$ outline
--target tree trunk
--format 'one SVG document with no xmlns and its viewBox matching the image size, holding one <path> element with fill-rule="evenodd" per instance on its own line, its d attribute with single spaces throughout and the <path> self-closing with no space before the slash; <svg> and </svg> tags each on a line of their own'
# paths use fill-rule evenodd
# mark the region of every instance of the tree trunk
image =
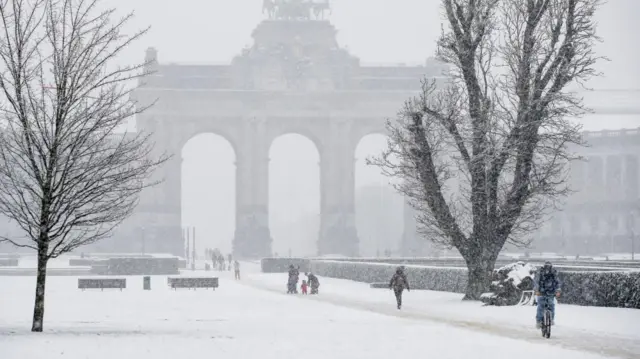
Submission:
<svg viewBox="0 0 640 359">
<path fill-rule="evenodd" d="M 42 332 L 43 330 L 44 309 L 45 299 L 45 294 L 46 274 L 48 257 L 47 259 L 48 246 L 40 244 L 38 251 L 37 276 L 36 283 L 35 301 L 32 326 L 32 332 Z"/>
<path fill-rule="evenodd" d="M 491 284 L 492 275 L 495 265 L 495 259 L 490 256 L 479 256 L 471 258 L 465 258 L 467 264 L 468 274 L 468 280 L 465 295 L 462 300 L 480 300 L 481 295 L 489 290 L 490 282 Z"/>
</svg>

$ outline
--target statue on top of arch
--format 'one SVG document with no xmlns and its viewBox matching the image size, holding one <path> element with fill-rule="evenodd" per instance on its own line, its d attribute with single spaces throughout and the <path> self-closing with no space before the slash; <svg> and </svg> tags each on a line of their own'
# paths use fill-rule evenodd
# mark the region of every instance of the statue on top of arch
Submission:
<svg viewBox="0 0 640 359">
<path fill-rule="evenodd" d="M 324 20 L 327 12 L 331 13 L 331 10 L 329 0 L 263 0 L 263 13 L 267 13 L 270 20 Z"/>
</svg>

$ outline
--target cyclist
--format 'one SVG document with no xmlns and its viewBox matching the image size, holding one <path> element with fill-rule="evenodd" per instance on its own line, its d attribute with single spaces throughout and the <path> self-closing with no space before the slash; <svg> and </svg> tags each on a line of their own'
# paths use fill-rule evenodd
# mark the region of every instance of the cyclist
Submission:
<svg viewBox="0 0 640 359">
<path fill-rule="evenodd" d="M 558 278 L 557 272 L 550 262 L 546 261 L 543 267 L 540 268 L 536 274 L 535 278 L 534 287 L 537 303 L 536 326 L 539 330 L 541 328 L 544 314 L 544 310 L 545 304 L 548 304 L 552 314 L 552 325 L 555 325 L 554 319 L 555 317 L 555 305 L 554 296 L 559 298 L 561 291 L 561 284 Z"/>
</svg>

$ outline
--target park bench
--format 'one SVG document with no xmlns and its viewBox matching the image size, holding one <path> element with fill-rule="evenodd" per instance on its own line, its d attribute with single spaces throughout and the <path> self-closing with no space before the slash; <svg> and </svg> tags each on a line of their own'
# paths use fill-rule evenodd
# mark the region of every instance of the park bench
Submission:
<svg viewBox="0 0 640 359">
<path fill-rule="evenodd" d="M 109 289 L 120 289 L 121 291 L 126 288 L 126 279 L 122 278 L 94 278 L 84 279 L 80 278 L 82 279 L 78 279 L 78 288 L 83 290 L 88 289 L 102 289 L 100 290 Z"/>
<path fill-rule="evenodd" d="M 200 288 L 215 289 L 219 286 L 219 282 L 217 277 L 167 277 L 168 286 L 173 289 L 183 288 L 194 289 Z"/>
</svg>

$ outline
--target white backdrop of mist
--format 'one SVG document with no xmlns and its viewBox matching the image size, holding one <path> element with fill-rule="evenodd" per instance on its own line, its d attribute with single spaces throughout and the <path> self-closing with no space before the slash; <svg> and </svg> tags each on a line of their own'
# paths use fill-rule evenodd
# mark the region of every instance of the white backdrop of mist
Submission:
<svg viewBox="0 0 640 359">
<path fill-rule="evenodd" d="M 145 48 L 154 47 L 158 50 L 160 63 L 227 63 L 245 47 L 251 45 L 251 31 L 266 17 L 262 13 L 262 0 L 183 0 L 179 2 L 166 0 L 104 0 L 103 6 L 116 8 L 123 14 L 134 10 L 136 17 L 126 30 L 132 32 L 151 25 L 150 31 L 143 39 L 124 51 L 118 61 L 124 64 L 143 61 Z M 433 56 L 443 20 L 439 0 L 332 0 L 330 20 L 338 30 L 338 42 L 364 63 L 387 64 L 397 63 L 423 64 L 427 58 Z M 318 231 L 320 206 L 319 161 L 317 150 L 311 141 L 299 135 L 285 135 L 275 140 L 270 150 L 270 222 L 274 251 L 284 255 L 291 249 L 292 255 L 314 254 Z M 196 227 L 199 251 L 206 247 L 219 248 L 225 252 L 230 252 L 235 226 L 235 155 L 230 143 L 215 134 L 202 134 L 191 139 L 182 150 L 184 161 L 182 173 L 182 225 Z M 604 75 L 588 84 L 592 88 L 637 90 L 640 77 L 640 52 L 638 44 L 640 0 L 609 0 L 598 13 L 599 33 L 605 41 L 597 46 L 598 53 L 607 56 L 611 61 L 598 64 Z M 385 136 L 371 135 L 362 140 L 356 152 L 356 189 L 388 183 L 378 169 L 366 166 L 363 160 L 368 156 L 378 154 L 386 144 Z M 360 233 L 370 233 L 361 226 L 380 222 L 380 217 L 394 229 L 387 233 L 387 246 L 394 250 L 402 232 L 401 221 L 394 220 L 402 217 L 401 201 L 394 201 L 394 205 L 385 205 L 384 216 L 357 221 Z M 613 118 L 593 115 L 581 120 L 586 130 L 611 129 L 640 126 L 638 116 Z M 373 255 L 376 248 L 361 246 L 362 254 Z M 372 243 L 372 238 L 360 238 L 363 243 Z"/>
</svg>

